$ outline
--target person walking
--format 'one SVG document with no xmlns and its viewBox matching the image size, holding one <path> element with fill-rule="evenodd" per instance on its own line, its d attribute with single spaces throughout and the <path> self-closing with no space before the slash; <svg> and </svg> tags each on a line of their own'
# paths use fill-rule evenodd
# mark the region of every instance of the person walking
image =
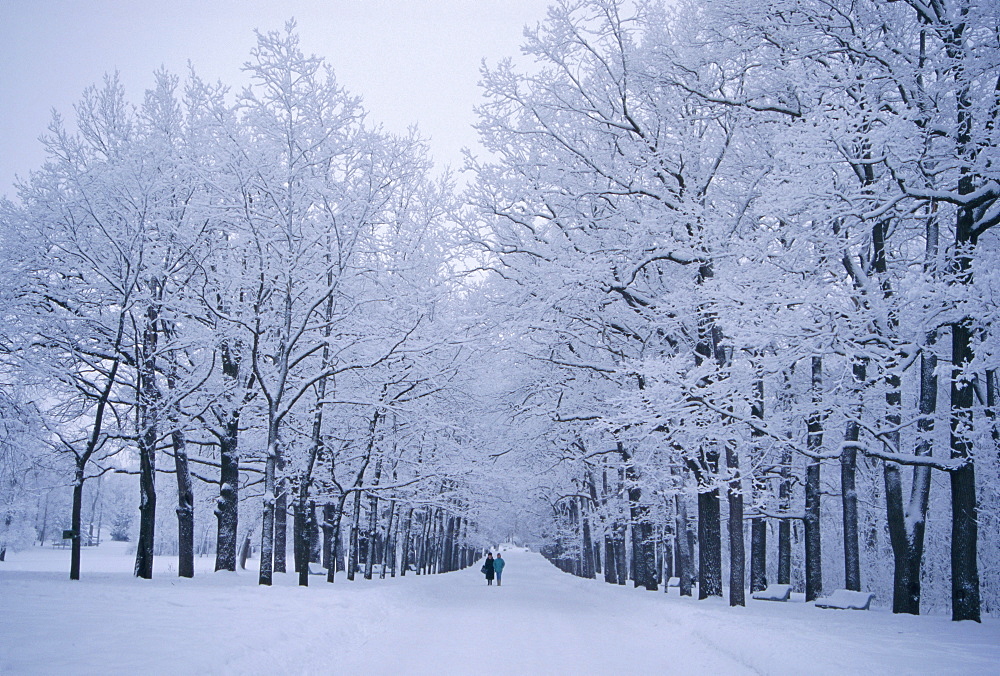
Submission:
<svg viewBox="0 0 1000 676">
<path fill-rule="evenodd" d="M 492 586 L 495 574 L 495 564 L 492 553 L 488 553 L 485 561 L 480 571 L 485 574 L 488 586 Z"/>
<path fill-rule="evenodd" d="M 497 586 L 501 586 L 502 580 L 502 572 L 505 565 L 505 561 L 502 557 L 502 555 L 498 552 L 496 557 L 493 562 L 494 568 L 497 584 Z"/>
</svg>

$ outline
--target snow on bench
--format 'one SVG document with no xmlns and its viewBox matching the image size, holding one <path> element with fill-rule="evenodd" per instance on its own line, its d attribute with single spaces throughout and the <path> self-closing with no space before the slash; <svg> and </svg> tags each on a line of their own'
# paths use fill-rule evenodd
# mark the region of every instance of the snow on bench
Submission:
<svg viewBox="0 0 1000 676">
<path fill-rule="evenodd" d="M 815 600 L 815 606 L 819 608 L 834 609 L 843 609 L 868 610 L 871 602 L 874 597 L 874 593 L 848 590 L 844 589 L 838 589 L 828 596 Z"/>
<path fill-rule="evenodd" d="M 752 594 L 752 598 L 758 600 L 775 601 L 784 602 L 789 600 L 791 592 L 791 584 L 769 584 L 765 590 L 756 592 Z"/>
</svg>

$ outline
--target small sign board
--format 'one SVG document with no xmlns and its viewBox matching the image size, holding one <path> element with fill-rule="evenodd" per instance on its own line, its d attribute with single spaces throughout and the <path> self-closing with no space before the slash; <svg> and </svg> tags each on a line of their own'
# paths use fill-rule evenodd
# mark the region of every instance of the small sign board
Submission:
<svg viewBox="0 0 1000 676">
<path fill-rule="evenodd" d="M 63 539 L 72 539 L 76 536 L 73 530 L 63 530 Z"/>
</svg>

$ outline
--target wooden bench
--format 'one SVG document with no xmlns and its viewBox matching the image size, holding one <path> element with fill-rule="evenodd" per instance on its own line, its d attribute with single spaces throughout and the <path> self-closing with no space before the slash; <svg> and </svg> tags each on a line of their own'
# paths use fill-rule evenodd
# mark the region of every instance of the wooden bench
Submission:
<svg viewBox="0 0 1000 676">
<path fill-rule="evenodd" d="M 764 590 L 753 593 L 752 598 L 756 600 L 761 600 L 781 602 L 785 602 L 789 600 L 791 592 L 791 585 L 787 584 L 771 584 Z"/>
<path fill-rule="evenodd" d="M 815 600 L 814 605 L 819 608 L 830 609 L 841 609 L 868 610 L 874 597 L 874 593 L 841 589 L 837 589 L 828 596 Z"/>
</svg>

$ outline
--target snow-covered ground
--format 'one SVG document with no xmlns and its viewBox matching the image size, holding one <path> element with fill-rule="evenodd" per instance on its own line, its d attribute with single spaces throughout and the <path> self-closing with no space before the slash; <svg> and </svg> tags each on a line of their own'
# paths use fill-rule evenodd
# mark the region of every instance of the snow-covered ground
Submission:
<svg viewBox="0 0 1000 676">
<path fill-rule="evenodd" d="M 158 558 L 154 581 L 131 578 L 132 558 L 120 544 L 107 543 L 95 550 L 84 550 L 83 580 L 68 581 L 68 551 L 39 548 L 12 554 L 0 566 L 0 674 L 390 674 L 397 676 L 469 674 L 574 674 L 1000 674 L 1000 621 L 953 623 L 944 617 L 895 616 L 885 611 L 824 611 L 806 604 L 750 601 L 747 608 L 731 609 L 721 601 L 699 601 L 617 586 L 564 575 L 535 553 L 510 549 L 502 587 L 487 587 L 476 567 L 451 574 L 329 584 L 315 576 L 309 589 L 295 586 L 296 575 L 277 575 L 273 588 L 259 588 L 253 572 L 211 574 L 212 559 L 200 559 L 194 580 L 176 579 L 173 558 Z"/>
</svg>

